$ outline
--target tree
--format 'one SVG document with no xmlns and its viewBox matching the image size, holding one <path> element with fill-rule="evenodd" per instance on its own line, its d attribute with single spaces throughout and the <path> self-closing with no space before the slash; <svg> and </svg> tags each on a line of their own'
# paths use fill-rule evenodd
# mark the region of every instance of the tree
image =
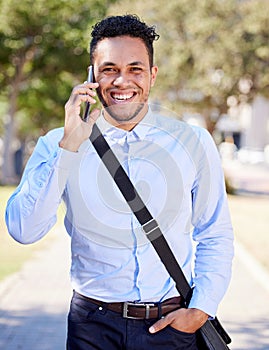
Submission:
<svg viewBox="0 0 269 350">
<path fill-rule="evenodd" d="M 8 106 L 4 121 L 4 163 L 2 177 L 2 183 L 8 183 L 14 180 L 14 165 L 12 144 L 18 132 L 21 139 L 25 138 L 31 129 L 32 138 L 51 128 L 59 125 L 59 120 L 63 121 L 63 106 L 70 93 L 72 87 L 76 82 L 85 80 L 86 74 L 86 68 L 89 64 L 89 56 L 87 51 L 91 28 L 92 24 L 104 16 L 111 1 L 95 0 L 78 0 L 74 1 L 60 0 L 0 0 L 1 13 L 0 18 L 0 69 L 1 101 L 6 101 Z"/>
<path fill-rule="evenodd" d="M 154 88 L 157 97 L 170 108 L 175 109 L 180 113 L 187 111 L 199 113 L 204 116 L 208 130 L 212 132 L 220 116 L 228 112 L 229 103 L 239 103 L 243 101 L 250 101 L 256 94 L 269 95 L 269 56 L 268 39 L 269 18 L 267 12 L 268 0 L 249 0 L 245 1 L 229 0 L 172 0 L 168 2 L 163 0 L 150 0 L 146 2 L 138 0 L 134 6 L 132 2 L 132 8 L 122 1 L 113 6 L 114 11 L 127 12 L 131 10 L 139 15 L 146 21 L 157 26 L 157 30 L 161 36 L 159 42 L 156 43 L 157 53 L 157 62 L 160 67 L 158 79 L 160 83 Z"/>
</svg>

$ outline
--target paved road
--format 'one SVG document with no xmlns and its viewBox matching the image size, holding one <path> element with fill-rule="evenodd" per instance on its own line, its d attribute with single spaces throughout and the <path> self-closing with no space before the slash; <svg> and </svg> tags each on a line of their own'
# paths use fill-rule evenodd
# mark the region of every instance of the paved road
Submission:
<svg viewBox="0 0 269 350">
<path fill-rule="evenodd" d="M 68 270 L 70 260 L 69 253 L 69 240 L 65 232 L 59 232 L 58 238 L 54 240 L 51 247 L 41 252 L 33 259 L 27 263 L 21 271 L 0 284 L 0 350 L 65 350 L 66 316 L 71 293 L 69 281 Z M 269 281 L 268 273 L 263 271 L 256 264 L 247 265 L 245 260 L 249 260 L 239 246 L 234 265 L 233 279 L 229 290 L 220 308 L 218 315 L 233 338 L 231 350 L 269 350 L 269 289 L 268 284 L 261 285 L 260 280 Z M 251 272 L 253 266 L 255 273 Z"/>
<path fill-rule="evenodd" d="M 233 350 L 269 350 L 269 273 L 256 261 L 238 244 L 235 244 L 235 258 L 233 268 L 233 276 L 230 286 L 218 311 L 218 315 L 226 329 L 231 336 L 233 341 L 230 347 Z"/>
<path fill-rule="evenodd" d="M 66 315 L 68 311 L 71 292 L 69 277 L 68 267 L 70 263 L 69 250 L 69 239 L 64 231 L 59 233 L 58 238 L 52 239 L 52 244 L 50 248 L 40 251 L 33 259 L 26 263 L 21 271 L 0 283 L 0 349 L 7 350 L 65 350 L 66 322 Z"/>
</svg>

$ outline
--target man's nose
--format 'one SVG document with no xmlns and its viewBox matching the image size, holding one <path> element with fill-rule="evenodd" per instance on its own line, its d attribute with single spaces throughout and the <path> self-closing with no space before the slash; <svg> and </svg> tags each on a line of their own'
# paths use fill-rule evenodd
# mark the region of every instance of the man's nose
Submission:
<svg viewBox="0 0 269 350">
<path fill-rule="evenodd" d="M 128 75 L 122 72 L 120 72 L 119 74 L 118 72 L 117 78 L 116 76 L 113 82 L 113 85 L 116 86 L 124 86 L 129 84 L 129 79 Z"/>
</svg>

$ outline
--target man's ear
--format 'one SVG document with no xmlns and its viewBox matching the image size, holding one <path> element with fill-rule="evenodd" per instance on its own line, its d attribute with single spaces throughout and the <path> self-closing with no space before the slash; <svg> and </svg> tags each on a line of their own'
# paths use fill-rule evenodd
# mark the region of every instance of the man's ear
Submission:
<svg viewBox="0 0 269 350">
<path fill-rule="evenodd" d="M 151 69 L 151 87 L 152 87 L 154 86 L 158 71 L 158 67 L 157 66 L 153 66 Z"/>
</svg>

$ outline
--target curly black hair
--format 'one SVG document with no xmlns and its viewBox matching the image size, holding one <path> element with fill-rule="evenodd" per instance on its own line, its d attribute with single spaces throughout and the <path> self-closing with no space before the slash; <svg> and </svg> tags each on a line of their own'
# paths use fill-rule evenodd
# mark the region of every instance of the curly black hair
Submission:
<svg viewBox="0 0 269 350">
<path fill-rule="evenodd" d="M 98 43 L 98 42 L 106 38 L 121 36 L 125 35 L 130 36 L 136 38 L 140 38 L 144 43 L 147 49 L 149 57 L 150 66 L 153 67 L 153 41 L 159 39 L 159 35 L 155 32 L 155 26 L 149 26 L 145 23 L 141 21 L 137 15 L 125 15 L 121 16 L 112 16 L 108 17 L 101 21 L 95 24 L 91 33 L 92 39 L 90 45 L 90 59 L 92 63 L 93 61 L 94 52 Z"/>
</svg>

